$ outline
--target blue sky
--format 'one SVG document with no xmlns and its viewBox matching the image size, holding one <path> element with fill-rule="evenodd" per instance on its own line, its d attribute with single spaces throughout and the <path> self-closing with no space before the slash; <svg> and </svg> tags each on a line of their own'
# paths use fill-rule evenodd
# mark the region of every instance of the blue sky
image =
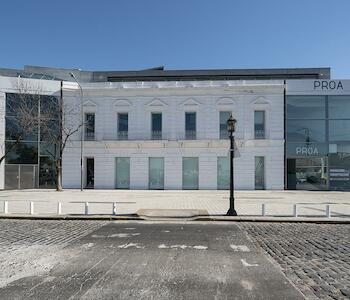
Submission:
<svg viewBox="0 0 350 300">
<path fill-rule="evenodd" d="M 52 1 L 46 0 L 4 0 L 1 4 L 0 31 L 0 68 L 21 68 L 25 65 L 33 65 L 72 68 L 80 68 L 84 70 L 136 70 L 163 65 L 168 69 L 256 68 L 299 67 L 316 67 L 331 66 L 333 78 L 350 78 L 350 0 L 344 0 L 193 0 L 101 0 L 97 1 L 69 0 Z"/>
</svg>

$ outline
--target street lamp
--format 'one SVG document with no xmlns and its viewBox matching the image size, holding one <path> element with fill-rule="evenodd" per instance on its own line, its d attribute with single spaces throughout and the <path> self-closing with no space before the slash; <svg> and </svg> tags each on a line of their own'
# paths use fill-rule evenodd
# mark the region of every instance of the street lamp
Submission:
<svg viewBox="0 0 350 300">
<path fill-rule="evenodd" d="M 69 74 L 74 80 L 78 85 L 80 89 L 80 93 L 81 111 L 81 133 L 80 152 L 80 178 L 81 184 L 80 188 L 82 192 L 83 190 L 83 148 L 84 130 L 84 123 L 83 104 L 83 90 L 79 82 L 73 73 L 69 73 Z"/>
<path fill-rule="evenodd" d="M 230 207 L 226 214 L 229 216 L 237 216 L 237 213 L 234 207 L 234 167 L 233 163 L 234 155 L 234 135 L 236 123 L 237 121 L 231 115 L 227 122 L 227 129 L 229 133 L 230 141 Z"/>
</svg>

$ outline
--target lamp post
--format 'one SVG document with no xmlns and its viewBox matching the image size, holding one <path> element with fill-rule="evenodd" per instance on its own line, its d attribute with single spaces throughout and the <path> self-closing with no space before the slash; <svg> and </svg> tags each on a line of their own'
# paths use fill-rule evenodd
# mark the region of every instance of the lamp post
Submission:
<svg viewBox="0 0 350 300">
<path fill-rule="evenodd" d="M 235 131 L 236 119 L 233 119 L 232 115 L 231 115 L 227 122 L 227 129 L 229 133 L 230 141 L 230 207 L 226 214 L 229 216 L 237 216 L 237 213 L 234 206 L 234 166 L 233 162 L 234 156 L 234 135 L 233 135 Z"/>
<path fill-rule="evenodd" d="M 73 73 L 69 73 L 69 74 L 74 80 L 78 85 L 80 89 L 80 93 L 81 111 L 81 132 L 80 151 L 80 184 L 80 190 L 83 191 L 83 149 L 84 131 L 84 123 L 83 104 L 83 90 L 79 82 Z"/>
</svg>

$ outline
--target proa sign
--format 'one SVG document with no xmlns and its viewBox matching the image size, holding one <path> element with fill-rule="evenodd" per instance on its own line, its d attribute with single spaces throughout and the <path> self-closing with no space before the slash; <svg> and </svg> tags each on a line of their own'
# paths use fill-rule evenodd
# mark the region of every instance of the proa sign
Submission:
<svg viewBox="0 0 350 300">
<path fill-rule="evenodd" d="M 314 90 L 343 90 L 343 85 L 341 81 L 336 80 L 327 81 L 329 80 L 315 80 L 313 86 Z"/>
</svg>

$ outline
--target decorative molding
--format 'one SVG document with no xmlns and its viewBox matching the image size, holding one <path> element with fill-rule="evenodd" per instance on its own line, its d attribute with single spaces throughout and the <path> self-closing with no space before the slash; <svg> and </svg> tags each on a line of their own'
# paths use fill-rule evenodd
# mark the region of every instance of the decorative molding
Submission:
<svg viewBox="0 0 350 300">
<path fill-rule="evenodd" d="M 88 101 L 83 102 L 83 107 L 89 108 L 93 108 L 97 107 L 97 104 L 90 100 L 86 100 Z"/>
<path fill-rule="evenodd" d="M 123 108 L 127 107 L 131 107 L 132 105 L 130 101 L 125 99 L 118 99 L 120 100 L 116 100 L 113 105 L 114 108 L 124 107 Z"/>
<path fill-rule="evenodd" d="M 169 105 L 167 104 L 161 100 L 157 98 L 154 99 L 150 102 L 146 104 L 149 107 L 165 107 Z"/>
<path fill-rule="evenodd" d="M 219 106 L 227 106 L 236 105 L 237 103 L 235 99 L 228 97 L 222 97 L 218 99 L 216 103 Z"/>
<path fill-rule="evenodd" d="M 262 96 L 260 96 L 256 98 L 252 101 L 251 101 L 250 105 L 253 106 L 259 105 L 260 106 L 270 106 L 271 104 L 271 102 L 266 98 Z"/>
<path fill-rule="evenodd" d="M 201 105 L 201 103 L 196 100 L 192 98 L 189 98 L 183 102 L 182 103 L 181 105 L 183 106 L 190 107 L 195 107 Z"/>
</svg>

